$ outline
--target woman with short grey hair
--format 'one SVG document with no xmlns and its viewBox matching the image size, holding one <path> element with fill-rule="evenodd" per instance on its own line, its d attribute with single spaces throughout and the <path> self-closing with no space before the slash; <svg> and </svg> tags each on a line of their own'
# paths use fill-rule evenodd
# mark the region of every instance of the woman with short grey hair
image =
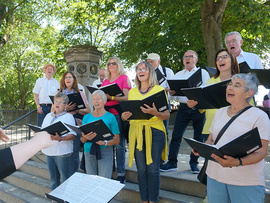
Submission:
<svg viewBox="0 0 270 203">
<path fill-rule="evenodd" d="M 253 74 L 238 74 L 234 75 L 231 79 L 233 79 L 238 78 L 244 81 L 245 83 L 246 92 L 247 91 L 251 90 L 255 93 L 253 94 L 256 94 L 258 90 L 259 81 L 257 77 Z M 253 96 L 252 96 L 248 98 L 247 99 L 248 103 L 249 102 Z"/>
<path fill-rule="evenodd" d="M 51 189 L 53 190 L 70 177 L 70 157 L 73 152 L 73 140 L 75 139 L 76 133 L 68 127 L 67 128 L 71 131 L 61 136 L 57 135 L 51 135 L 51 139 L 53 140 L 53 145 L 41 151 L 47 156 L 47 163 L 50 174 L 51 184 Z M 53 107 L 54 111 L 46 115 L 42 124 L 42 129 L 50 125 L 59 121 L 72 125 L 75 125 L 75 119 L 71 114 L 66 112 L 66 107 L 69 101 L 68 97 L 65 93 L 59 92 L 54 96 L 54 102 Z M 60 173 L 60 178 L 59 176 Z"/>
<path fill-rule="evenodd" d="M 107 102 L 107 98 L 105 93 L 101 90 L 97 90 L 92 93 L 92 97 L 96 95 L 100 96 L 102 98 L 103 102 L 107 103 L 105 102 Z"/>
<path fill-rule="evenodd" d="M 82 124 L 86 124 L 92 122 L 102 119 L 102 120 L 108 127 L 112 132 L 115 136 L 110 140 L 102 140 L 95 143 L 87 142 L 93 139 L 96 135 L 94 131 L 87 134 L 82 134 L 81 140 L 84 145 L 85 164 L 86 174 L 97 175 L 108 178 L 111 178 L 113 169 L 113 145 L 117 145 L 119 142 L 119 130 L 117 122 L 115 116 L 105 110 L 104 106 L 107 100 L 107 98 L 104 92 L 100 90 L 97 90 L 92 93 L 92 100 L 94 111 L 84 116 Z"/>
<path fill-rule="evenodd" d="M 248 109 L 234 120 L 225 131 L 222 136 L 215 145 L 219 148 L 232 140 L 257 127 L 258 129 L 262 145 L 262 147 L 253 153 L 241 158 L 236 158 L 226 155 L 222 158 L 214 154 L 211 155 L 217 162 L 209 160 L 206 172 L 207 176 L 207 196 L 210 203 L 225 202 L 264 203 L 265 193 L 265 182 L 264 171 L 265 163 L 264 159 L 267 154 L 267 150 L 270 139 L 270 122 L 267 114 L 261 110 L 255 107 L 251 107 L 248 101 L 256 93 L 258 86 L 258 80 L 255 75 L 249 74 L 235 74 L 232 78 L 226 89 L 226 99 L 232 105 L 220 109 L 216 112 L 211 126 L 209 130 L 210 134 L 206 142 L 208 144 L 213 144 L 219 133 L 228 121 L 244 109 Z M 193 151 L 194 155 L 199 155 L 199 154 Z"/>
</svg>

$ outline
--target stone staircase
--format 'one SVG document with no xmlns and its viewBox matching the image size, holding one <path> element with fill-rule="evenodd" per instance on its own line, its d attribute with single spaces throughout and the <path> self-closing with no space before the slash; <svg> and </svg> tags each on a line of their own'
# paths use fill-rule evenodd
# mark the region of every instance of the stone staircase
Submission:
<svg viewBox="0 0 270 203">
<path fill-rule="evenodd" d="M 45 193 L 51 192 L 50 187 L 49 174 L 46 163 L 45 155 L 37 154 L 17 171 L 0 182 L 0 203 L 4 202 L 13 203 L 22 203 L 26 202 L 43 203 L 51 202 L 51 200 L 45 198 Z M 178 159 L 179 160 L 178 165 L 179 170 L 175 172 L 161 173 L 160 199 L 159 203 L 200 203 L 204 198 L 206 194 L 206 190 L 205 186 L 199 183 L 196 178 L 196 175 L 190 173 L 188 161 L 189 161 L 189 155 L 179 154 Z M 127 181 L 124 188 L 120 192 L 110 203 L 134 203 L 141 202 L 138 188 L 136 167 L 134 163 L 130 169 L 127 165 L 126 168 L 126 177 Z M 266 173 L 267 183 L 267 189 L 265 203 L 270 202 L 269 179 L 269 173 Z M 200 164 L 198 165 L 202 167 L 203 159 L 199 158 Z M 270 172 L 270 165 L 268 162 L 266 170 Z M 116 173 L 114 173 L 112 178 L 116 178 Z"/>
<path fill-rule="evenodd" d="M 28 161 L 17 171 L 0 182 L 0 202 L 20 203 L 27 202 L 35 202 L 42 203 L 51 202 L 51 200 L 45 198 L 45 193 L 51 192 L 50 187 L 49 174 L 46 163 L 46 159 L 44 155 L 38 154 Z M 172 176 L 180 174 L 174 173 L 162 173 L 161 182 L 160 199 L 159 203 L 173 203 L 177 202 L 190 203 L 199 203 L 205 195 L 205 187 L 193 178 L 193 180 L 188 180 L 188 177 L 184 178 L 179 177 L 179 178 Z M 111 202 L 112 203 L 128 202 L 133 203 L 141 202 L 139 192 L 137 181 L 137 175 L 135 163 L 132 168 L 127 167 L 126 176 L 127 181 L 124 188 L 120 192 Z M 192 176 L 188 170 L 186 175 Z M 116 178 L 116 173 L 114 173 L 112 178 Z"/>
</svg>

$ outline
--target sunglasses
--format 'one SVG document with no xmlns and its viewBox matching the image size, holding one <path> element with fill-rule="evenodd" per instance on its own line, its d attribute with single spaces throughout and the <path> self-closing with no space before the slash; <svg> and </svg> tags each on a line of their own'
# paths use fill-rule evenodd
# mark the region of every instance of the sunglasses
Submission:
<svg viewBox="0 0 270 203">
<path fill-rule="evenodd" d="M 107 63 L 107 66 L 113 65 L 113 66 L 118 64 L 115 62 L 112 63 Z"/>
</svg>

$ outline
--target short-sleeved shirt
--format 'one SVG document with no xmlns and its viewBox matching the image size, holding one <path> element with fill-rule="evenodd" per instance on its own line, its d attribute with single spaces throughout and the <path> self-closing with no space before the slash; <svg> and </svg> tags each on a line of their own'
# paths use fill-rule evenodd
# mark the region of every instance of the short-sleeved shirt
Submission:
<svg viewBox="0 0 270 203">
<path fill-rule="evenodd" d="M 43 153 L 49 156 L 58 156 L 68 154 L 73 152 L 73 141 L 71 140 L 66 141 L 62 140 L 61 142 L 54 140 L 52 141 L 53 145 L 49 147 L 42 150 Z M 44 128 L 50 125 L 59 121 L 75 126 L 75 120 L 73 116 L 69 113 L 67 113 L 63 115 L 56 118 L 52 116 L 53 112 L 47 114 L 42 124 L 42 128 Z M 66 126 L 70 132 L 61 136 L 63 137 L 69 134 L 78 135 L 73 130 Z"/>
<path fill-rule="evenodd" d="M 39 95 L 39 104 L 48 104 L 52 103 L 49 97 L 49 96 L 53 95 L 58 91 L 60 87 L 59 83 L 56 79 L 52 78 L 49 80 L 45 75 L 44 77 L 37 79 L 36 83 L 33 90 L 33 93 L 35 93 Z"/>
<path fill-rule="evenodd" d="M 238 57 L 237 55 L 237 60 L 239 64 L 245 61 L 249 65 L 251 69 L 264 69 L 260 58 L 257 54 L 246 52 L 245 53 L 242 49 L 240 53 Z"/>
<path fill-rule="evenodd" d="M 207 175 L 211 178 L 223 183 L 228 184 L 243 186 L 258 185 L 265 186 L 264 173 L 264 169 L 265 163 L 264 159 L 259 162 L 255 164 L 248 165 L 236 167 L 222 167 L 219 163 L 212 161 L 208 161 L 207 171 Z M 266 113 L 256 107 L 252 107 L 243 113 L 234 120 L 224 133 L 216 145 L 218 147 L 222 146 L 252 129 L 258 126 L 258 129 L 261 139 L 270 141 L 270 122 L 268 117 Z M 218 110 L 215 115 L 211 126 L 209 130 L 213 136 L 213 140 L 215 140 L 218 134 L 223 127 L 230 119 L 227 113 L 227 109 L 230 107 L 225 107 Z"/>
<path fill-rule="evenodd" d="M 95 117 L 90 113 L 84 116 L 82 123 L 83 125 L 88 123 L 96 121 L 102 119 L 103 121 L 112 132 L 115 136 L 115 134 L 120 134 L 120 133 L 116 119 L 114 115 L 108 112 L 106 112 L 103 116 L 99 117 Z M 92 144 L 91 142 L 86 142 L 84 145 L 84 151 L 85 153 L 89 153 L 91 148 Z M 105 148 L 107 146 L 100 146 L 101 149 Z"/>
</svg>

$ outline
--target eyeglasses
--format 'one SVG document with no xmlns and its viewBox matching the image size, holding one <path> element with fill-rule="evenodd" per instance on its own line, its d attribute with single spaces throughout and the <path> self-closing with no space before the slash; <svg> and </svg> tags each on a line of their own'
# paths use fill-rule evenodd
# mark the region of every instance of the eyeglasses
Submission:
<svg viewBox="0 0 270 203">
<path fill-rule="evenodd" d="M 145 72 L 149 69 L 147 68 L 143 68 L 141 69 L 137 69 L 136 72 Z"/>
<path fill-rule="evenodd" d="M 61 101 L 54 101 L 54 103 L 61 104 L 65 104 L 65 102 Z"/>
<path fill-rule="evenodd" d="M 243 86 L 238 82 L 237 82 L 233 84 L 232 82 L 228 82 L 227 84 L 227 88 L 239 89 L 240 88 L 246 88 Z"/>
<path fill-rule="evenodd" d="M 65 77 L 65 79 L 73 79 L 73 77 L 69 76 L 71 77 Z"/>
<path fill-rule="evenodd" d="M 183 59 L 193 58 L 197 58 L 196 57 L 192 55 L 187 55 L 189 56 L 183 56 Z"/>
<path fill-rule="evenodd" d="M 237 42 L 237 39 L 233 39 L 230 41 L 226 41 L 227 46 L 228 45 L 232 43 L 233 43 L 233 44 Z"/>
<path fill-rule="evenodd" d="M 107 66 L 113 65 L 113 66 L 118 64 L 115 62 L 112 63 L 107 63 Z"/>
<path fill-rule="evenodd" d="M 223 56 L 219 56 L 215 59 L 218 61 L 220 59 L 224 60 L 231 57 L 229 56 L 231 55 L 221 55 Z"/>
</svg>

